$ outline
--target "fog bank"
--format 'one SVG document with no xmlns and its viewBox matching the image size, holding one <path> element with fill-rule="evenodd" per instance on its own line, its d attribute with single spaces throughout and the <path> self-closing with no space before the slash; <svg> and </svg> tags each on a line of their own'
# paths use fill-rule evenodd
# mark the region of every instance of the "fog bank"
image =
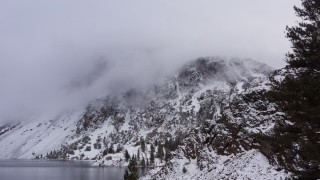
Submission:
<svg viewBox="0 0 320 180">
<path fill-rule="evenodd" d="M 241 1 L 233 0 L 222 1 L 212 0 L 174 0 L 151 1 L 147 0 L 94 0 L 90 1 L 80 0 L 55 0 L 51 1 L 31 0 L 27 1 L 15 0 L 0 2 L 0 121 L 22 120 L 37 112 L 44 112 L 79 105 L 83 105 L 92 99 L 133 86 L 142 86 L 172 71 L 187 61 L 202 56 L 216 56 L 250 58 L 263 62 L 275 68 L 279 68 L 285 65 L 283 60 L 286 52 L 290 50 L 290 45 L 285 36 L 285 26 L 294 24 L 296 20 L 292 5 L 297 4 L 298 0 L 271 0 L 267 1 L 245 0 Z"/>
</svg>

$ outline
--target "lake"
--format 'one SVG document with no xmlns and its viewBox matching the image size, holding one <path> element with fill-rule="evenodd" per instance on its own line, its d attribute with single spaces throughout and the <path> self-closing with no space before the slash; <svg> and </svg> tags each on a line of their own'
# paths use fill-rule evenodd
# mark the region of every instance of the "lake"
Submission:
<svg viewBox="0 0 320 180">
<path fill-rule="evenodd" d="M 122 180 L 126 167 L 94 167 L 90 166 L 92 162 L 84 161 L 56 161 L 34 160 L 0 160 L 0 180 Z M 139 174 L 145 174 L 146 170 L 140 169 Z"/>
</svg>

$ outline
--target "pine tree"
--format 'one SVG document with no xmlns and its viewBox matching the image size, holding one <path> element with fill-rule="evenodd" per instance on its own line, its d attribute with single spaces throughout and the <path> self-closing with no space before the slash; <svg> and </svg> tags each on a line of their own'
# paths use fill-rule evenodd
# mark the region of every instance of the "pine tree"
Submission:
<svg viewBox="0 0 320 180">
<path fill-rule="evenodd" d="M 128 167 L 128 168 L 125 173 L 124 176 L 124 180 L 138 180 L 138 173 L 137 162 L 134 156 L 130 161 Z"/>
<path fill-rule="evenodd" d="M 103 154 L 101 155 L 106 156 L 108 153 L 108 148 L 106 148 L 103 152 Z"/>
<path fill-rule="evenodd" d="M 184 166 L 182 170 L 184 174 L 185 172 L 186 174 L 187 170 Z"/>
<path fill-rule="evenodd" d="M 142 137 L 140 143 L 142 152 L 145 152 L 146 148 L 144 139 Z"/>
<path fill-rule="evenodd" d="M 118 153 L 122 151 L 122 147 L 119 143 L 117 146 L 116 152 Z"/>
<path fill-rule="evenodd" d="M 130 180 L 129 173 L 128 169 L 127 171 L 126 169 L 124 176 L 124 180 Z"/>
<path fill-rule="evenodd" d="M 291 68 L 303 68 L 303 70 L 298 71 L 296 77 L 287 76 L 281 85 L 274 88 L 282 94 L 280 94 L 282 102 L 281 107 L 291 116 L 294 121 L 301 121 L 309 123 L 312 123 L 312 126 L 320 127 L 319 119 L 320 117 L 320 47 L 320 0 L 302 0 L 302 8 L 294 7 L 296 13 L 303 21 L 297 25 L 299 26 L 287 27 L 287 36 L 290 40 L 292 44 L 293 52 L 287 54 L 287 58 L 286 60 Z"/>
<path fill-rule="evenodd" d="M 151 144 L 150 150 L 151 148 L 150 155 L 150 164 L 154 164 L 155 156 L 154 152 L 155 154 L 155 149 L 153 145 Z"/>
<path fill-rule="evenodd" d="M 110 154 L 113 154 L 114 153 L 114 149 L 113 144 L 111 144 L 108 150 L 109 155 Z"/>
<path fill-rule="evenodd" d="M 158 146 L 157 155 L 157 159 L 158 157 L 161 161 L 162 162 L 164 155 L 163 146 L 159 144 Z"/>
<path fill-rule="evenodd" d="M 286 112 L 290 119 L 299 125 L 305 126 L 310 126 L 313 128 L 320 128 L 320 48 L 320 0 L 302 0 L 302 8 L 294 7 L 296 14 L 303 20 L 297 26 L 287 27 L 287 36 L 290 40 L 292 44 L 293 52 L 287 54 L 286 60 L 288 63 L 288 68 L 294 68 L 296 73 L 294 76 L 290 75 L 286 75 L 285 79 L 281 83 L 277 82 L 274 82 L 273 90 L 270 95 L 272 100 L 276 101 L 282 111 Z M 313 142 L 317 141 L 315 138 Z M 310 135 L 310 137 L 315 135 Z"/>
<path fill-rule="evenodd" d="M 274 152 L 278 157 L 280 164 L 289 170 L 300 173 L 302 179 L 316 179 L 320 177 L 317 172 L 320 165 L 320 145 L 316 142 L 320 142 L 320 136 L 316 133 L 320 131 L 320 0 L 302 0 L 302 8 L 294 7 L 296 13 L 302 20 L 297 26 L 287 27 L 287 37 L 291 41 L 293 51 L 286 54 L 287 69 L 291 69 L 295 75 L 287 74 L 282 82 L 273 81 L 273 88 L 267 95 L 269 99 L 277 104 L 281 111 L 285 112 L 287 119 L 294 122 L 294 125 L 283 124 L 277 125 L 274 130 L 275 134 L 273 137 L 266 137 L 262 140 L 273 145 Z M 299 148 L 294 148 L 297 144 Z M 299 160 L 295 159 L 299 156 Z"/>
<path fill-rule="evenodd" d="M 169 149 L 166 149 L 165 152 L 164 158 L 167 163 L 169 161 L 171 157 L 171 153 Z"/>
<path fill-rule="evenodd" d="M 142 167 L 145 167 L 146 165 L 145 159 L 143 157 L 140 163 Z"/>
<path fill-rule="evenodd" d="M 127 162 L 130 158 L 130 155 L 126 149 L 125 151 L 125 159 Z"/>
<path fill-rule="evenodd" d="M 138 149 L 137 155 L 137 159 L 139 162 L 140 158 L 140 149 Z"/>
<path fill-rule="evenodd" d="M 292 44 L 293 52 L 287 54 L 287 58 L 286 60 L 291 67 L 298 68 L 307 68 L 310 70 L 320 70 L 320 0 L 302 0 L 302 8 L 297 7 L 295 6 L 294 8 L 298 17 L 304 20 L 297 25 L 299 26 L 287 27 L 287 38 L 289 38 Z"/>
</svg>

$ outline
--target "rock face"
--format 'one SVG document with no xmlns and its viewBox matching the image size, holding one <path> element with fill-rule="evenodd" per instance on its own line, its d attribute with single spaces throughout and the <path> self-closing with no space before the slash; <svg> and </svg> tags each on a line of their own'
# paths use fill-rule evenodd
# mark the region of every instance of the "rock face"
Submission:
<svg viewBox="0 0 320 180">
<path fill-rule="evenodd" d="M 124 153 L 127 150 L 131 156 L 136 155 L 141 161 L 140 165 L 157 166 L 151 170 L 144 179 L 160 178 L 175 179 L 255 179 L 259 178 L 268 179 L 283 179 L 288 178 L 292 175 L 281 169 L 268 153 L 271 147 L 261 141 L 259 135 L 273 134 L 273 129 L 277 121 L 286 122 L 284 114 L 277 111 L 277 107 L 264 97 L 263 92 L 268 91 L 270 87 L 269 74 L 273 71 L 270 67 L 252 60 L 239 60 L 235 59 L 227 60 L 219 58 L 206 57 L 197 59 L 181 68 L 179 72 L 152 85 L 145 89 L 132 89 L 123 94 L 110 96 L 93 101 L 86 109 L 44 117 L 38 117 L 32 120 L 0 128 L 0 158 L 37 158 L 60 159 L 96 159 L 95 165 L 128 165 Z M 155 160 L 152 159 L 152 145 L 154 149 Z"/>
</svg>

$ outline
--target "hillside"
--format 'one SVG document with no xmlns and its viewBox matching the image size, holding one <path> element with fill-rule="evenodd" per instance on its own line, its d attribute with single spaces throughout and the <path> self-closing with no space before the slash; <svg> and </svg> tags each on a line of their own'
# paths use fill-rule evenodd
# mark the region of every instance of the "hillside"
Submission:
<svg viewBox="0 0 320 180">
<path fill-rule="evenodd" d="M 224 178 L 253 179 L 259 178 L 268 179 L 284 179 L 291 176 L 268 153 L 272 147 L 267 143 L 263 143 L 261 136 L 273 134 L 273 128 L 279 124 L 292 124 L 285 117 L 284 113 L 278 112 L 276 105 L 268 101 L 263 93 L 270 89 L 271 82 L 268 77 L 273 73 L 273 69 L 261 63 L 251 60 L 243 60 L 235 59 L 227 60 L 222 58 L 204 57 L 191 62 L 180 69 L 176 74 L 166 77 L 144 89 L 131 89 L 125 92 L 94 100 L 84 109 L 41 115 L 25 121 L 0 127 L 0 158 L 10 158 L 79 159 L 95 160 L 94 165 L 99 166 L 120 165 L 125 167 L 128 163 L 124 156 L 126 149 L 130 156 L 139 154 L 140 165 L 155 166 L 144 179 L 160 178 L 175 179 L 220 179 Z M 150 159 L 152 145 L 155 150 L 155 160 Z"/>
</svg>

